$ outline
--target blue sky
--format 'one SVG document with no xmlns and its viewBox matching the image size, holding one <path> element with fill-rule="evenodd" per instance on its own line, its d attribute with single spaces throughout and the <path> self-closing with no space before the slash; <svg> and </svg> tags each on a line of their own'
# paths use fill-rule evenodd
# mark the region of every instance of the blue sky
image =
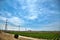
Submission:
<svg viewBox="0 0 60 40">
<path fill-rule="evenodd" d="M 26 29 L 29 30 L 44 31 L 60 31 L 60 0 L 0 0 L 0 29 L 4 29 L 5 21 L 7 18 L 8 20 L 8 30 L 14 30 L 12 29 L 17 30 L 18 30 L 18 29 L 19 24 L 21 28 L 19 29 L 24 30 Z"/>
</svg>

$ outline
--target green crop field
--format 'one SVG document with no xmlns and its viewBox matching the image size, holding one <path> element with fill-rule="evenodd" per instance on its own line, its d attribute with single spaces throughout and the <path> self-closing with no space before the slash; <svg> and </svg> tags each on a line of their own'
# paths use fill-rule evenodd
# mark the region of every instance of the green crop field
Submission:
<svg viewBox="0 0 60 40">
<path fill-rule="evenodd" d="M 37 38 L 41 39 L 39 38 L 44 39 L 59 39 L 60 40 L 60 33 L 59 35 L 60 32 L 55 32 L 57 31 L 53 32 L 49 31 L 51 32 L 48 31 L 40 31 L 42 32 L 38 31 L 29 31 L 31 32 L 27 31 L 23 31 L 19 32 L 15 31 L 11 31 L 7 33 L 9 33 L 16 34 L 29 37 Z"/>
</svg>

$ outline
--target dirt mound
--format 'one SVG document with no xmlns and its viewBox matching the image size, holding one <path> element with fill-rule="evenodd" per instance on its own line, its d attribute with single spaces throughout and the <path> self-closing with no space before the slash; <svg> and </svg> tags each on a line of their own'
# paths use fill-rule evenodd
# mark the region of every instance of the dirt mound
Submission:
<svg viewBox="0 0 60 40">
<path fill-rule="evenodd" d="M 3 33 L 5 32 L 0 32 L 0 40 L 16 40 L 11 34 Z"/>
</svg>

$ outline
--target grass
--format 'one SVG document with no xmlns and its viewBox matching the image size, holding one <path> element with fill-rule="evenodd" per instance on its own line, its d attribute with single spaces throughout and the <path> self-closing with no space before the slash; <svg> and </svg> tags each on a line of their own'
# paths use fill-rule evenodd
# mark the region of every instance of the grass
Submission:
<svg viewBox="0 0 60 40">
<path fill-rule="evenodd" d="M 47 32 L 42 32 L 38 31 L 37 33 L 35 30 L 35 32 L 23 31 L 20 32 L 12 31 L 11 32 L 7 32 L 9 33 L 16 34 L 29 37 L 37 38 L 41 39 L 39 38 L 44 39 L 60 39 L 60 33 L 59 35 L 60 32 L 49 32 L 45 31 Z"/>
</svg>

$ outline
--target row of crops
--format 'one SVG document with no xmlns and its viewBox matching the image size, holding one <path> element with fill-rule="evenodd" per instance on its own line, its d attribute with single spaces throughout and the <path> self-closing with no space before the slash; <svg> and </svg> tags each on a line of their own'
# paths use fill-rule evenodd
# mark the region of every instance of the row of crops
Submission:
<svg viewBox="0 0 60 40">
<path fill-rule="evenodd" d="M 54 32 L 42 31 L 43 32 L 37 31 L 39 32 L 33 31 L 34 32 L 30 31 L 31 32 L 27 31 L 23 31 L 19 32 L 15 31 L 11 31 L 7 33 L 9 33 L 16 34 L 29 37 L 37 38 L 41 39 L 39 38 L 46 39 L 60 39 L 60 33 L 59 35 L 60 32 Z"/>
</svg>

